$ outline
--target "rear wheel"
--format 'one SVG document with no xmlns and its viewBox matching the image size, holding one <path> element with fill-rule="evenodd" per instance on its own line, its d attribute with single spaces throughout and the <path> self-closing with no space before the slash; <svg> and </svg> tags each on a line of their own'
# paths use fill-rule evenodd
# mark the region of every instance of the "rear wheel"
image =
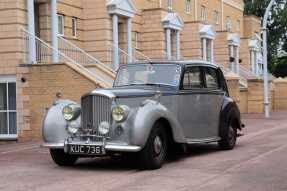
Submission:
<svg viewBox="0 0 287 191">
<path fill-rule="evenodd" d="M 65 153 L 63 149 L 50 149 L 50 153 L 53 160 L 57 165 L 62 166 L 70 166 L 74 165 L 78 158 L 77 156 L 72 155 Z"/>
<path fill-rule="evenodd" d="M 161 168 L 162 165 L 165 159 L 167 154 L 168 142 L 168 137 L 166 132 L 162 124 L 160 123 L 156 123 L 153 127 L 151 131 L 150 135 L 146 144 L 142 151 L 140 151 L 139 155 L 141 164 L 140 165 L 142 169 L 151 169 L 149 170 Z"/>
<path fill-rule="evenodd" d="M 235 121 L 230 120 L 227 127 L 224 128 L 223 134 L 220 141 L 218 142 L 220 149 L 225 150 L 230 150 L 234 148 L 236 144 L 237 136 L 237 128 L 235 124 Z"/>
</svg>

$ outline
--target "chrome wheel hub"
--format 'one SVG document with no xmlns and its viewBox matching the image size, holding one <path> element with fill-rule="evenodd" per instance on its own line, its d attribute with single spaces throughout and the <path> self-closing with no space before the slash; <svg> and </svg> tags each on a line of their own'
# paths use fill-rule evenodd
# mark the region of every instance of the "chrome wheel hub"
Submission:
<svg viewBox="0 0 287 191">
<path fill-rule="evenodd" d="M 158 136 L 156 136 L 154 140 L 154 151 L 156 155 L 159 155 L 161 153 L 162 149 L 162 141 L 160 137 Z"/>
</svg>

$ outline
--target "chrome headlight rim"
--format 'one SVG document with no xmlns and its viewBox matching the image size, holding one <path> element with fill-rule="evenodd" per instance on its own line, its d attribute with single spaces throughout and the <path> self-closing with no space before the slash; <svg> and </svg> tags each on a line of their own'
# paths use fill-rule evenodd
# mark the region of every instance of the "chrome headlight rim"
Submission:
<svg viewBox="0 0 287 191">
<path fill-rule="evenodd" d="M 125 105 L 117 105 L 113 107 L 112 110 L 112 116 L 113 120 L 117 122 L 118 123 L 120 123 L 126 120 L 128 116 L 129 112 L 129 107 Z"/>
<path fill-rule="evenodd" d="M 72 103 L 70 103 L 63 107 L 62 112 L 63 118 L 67 121 L 69 122 L 75 120 L 79 117 L 81 113 L 81 109 L 79 105 Z"/>
</svg>

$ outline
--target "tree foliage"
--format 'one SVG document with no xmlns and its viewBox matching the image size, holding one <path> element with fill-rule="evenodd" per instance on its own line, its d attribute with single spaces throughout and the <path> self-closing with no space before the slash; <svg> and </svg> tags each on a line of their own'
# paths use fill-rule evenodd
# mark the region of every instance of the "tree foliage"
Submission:
<svg viewBox="0 0 287 191">
<path fill-rule="evenodd" d="M 287 51 L 287 0 L 276 0 L 272 8 L 268 22 L 267 28 L 268 32 L 268 58 L 269 68 L 272 71 L 278 60 L 277 58 L 278 52 L 281 49 Z M 270 1 L 271 0 L 244 0 L 245 4 L 245 9 L 244 11 L 246 15 L 250 15 L 250 14 L 258 16 L 258 17 L 262 18 L 264 17 L 265 11 Z"/>
<path fill-rule="evenodd" d="M 284 58 L 280 58 L 277 60 L 277 64 L 275 65 L 273 73 L 275 77 L 280 77 L 284 78 L 287 77 L 287 57 L 282 57 Z"/>
</svg>

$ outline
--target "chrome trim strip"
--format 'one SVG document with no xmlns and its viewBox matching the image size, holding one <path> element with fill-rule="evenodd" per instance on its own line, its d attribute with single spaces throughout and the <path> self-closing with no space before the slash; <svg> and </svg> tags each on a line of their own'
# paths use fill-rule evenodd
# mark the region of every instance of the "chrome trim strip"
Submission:
<svg viewBox="0 0 287 191">
<path fill-rule="evenodd" d="M 41 147 L 50 148 L 64 148 L 64 143 L 43 143 L 41 146 Z"/>
<path fill-rule="evenodd" d="M 111 91 L 102 89 L 97 89 L 93 91 L 92 90 L 92 95 L 100 95 L 105 96 L 109 98 L 111 98 L 111 99 L 116 97 L 115 94 L 114 95 Z"/>
<path fill-rule="evenodd" d="M 123 145 L 108 144 L 104 146 L 107 151 L 127 152 L 137 152 L 141 150 L 141 147 L 139 146 Z M 44 143 L 40 146 L 47 148 L 56 148 L 61 149 L 65 147 L 65 144 L 63 143 Z M 95 145 L 93 144 L 87 144 L 83 142 L 77 142 L 76 144 L 91 145 Z M 68 143 L 71 144 L 73 143 Z"/>
<path fill-rule="evenodd" d="M 141 147 L 137 146 L 123 145 L 108 145 L 108 143 L 105 147 L 106 150 L 109 151 L 127 152 L 137 152 L 141 150 Z"/>
<path fill-rule="evenodd" d="M 216 142 L 222 139 L 219 137 L 211 137 L 213 138 L 199 139 L 191 139 L 187 140 L 187 144 L 192 144 L 203 143 L 207 143 Z"/>
</svg>

